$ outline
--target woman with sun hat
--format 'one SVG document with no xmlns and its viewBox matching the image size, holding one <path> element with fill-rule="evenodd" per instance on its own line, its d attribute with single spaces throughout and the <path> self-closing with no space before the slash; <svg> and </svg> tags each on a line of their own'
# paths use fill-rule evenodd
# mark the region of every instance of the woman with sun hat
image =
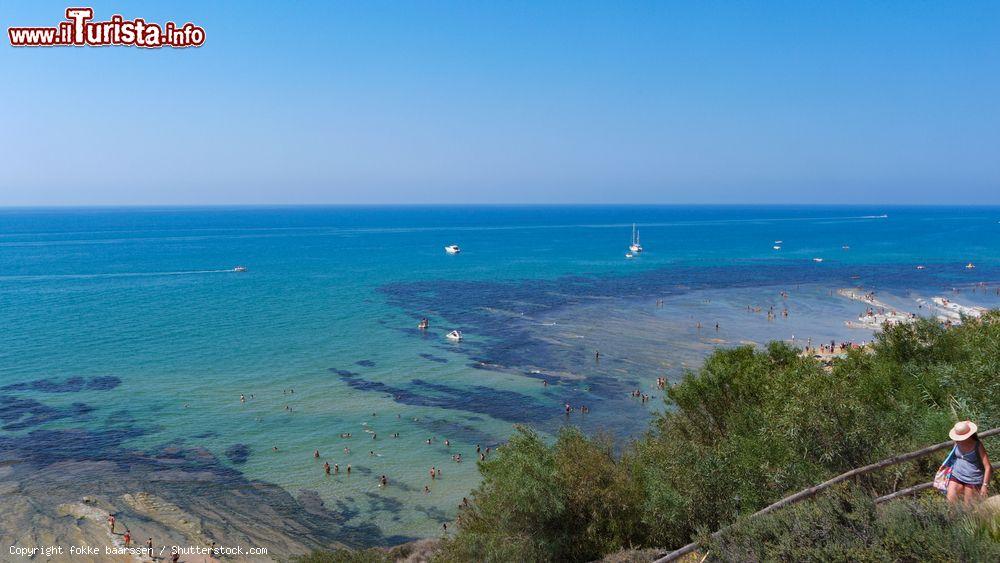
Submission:
<svg viewBox="0 0 1000 563">
<path fill-rule="evenodd" d="M 955 503 L 961 498 L 964 504 L 969 504 L 978 497 L 985 497 L 988 493 L 988 487 L 992 472 L 989 458 L 984 446 L 977 436 L 978 429 L 976 424 L 967 420 L 957 422 L 949 433 L 950 438 L 956 443 L 954 451 L 954 461 L 952 466 L 951 477 L 947 487 L 947 498 L 950 503 Z"/>
</svg>

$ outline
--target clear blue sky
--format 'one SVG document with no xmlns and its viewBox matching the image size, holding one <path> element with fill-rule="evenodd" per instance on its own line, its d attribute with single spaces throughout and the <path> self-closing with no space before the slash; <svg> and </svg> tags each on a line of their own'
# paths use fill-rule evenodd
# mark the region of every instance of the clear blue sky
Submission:
<svg viewBox="0 0 1000 563">
<path fill-rule="evenodd" d="M 64 2 L 3 0 L 0 9 L 4 37 L 0 59 L 0 205 L 304 203 L 739 203 L 946 203 L 1000 203 L 1000 2 L 508 2 Z M 157 22 L 194 22 L 206 28 L 207 43 L 200 49 L 72 48 L 12 49 L 6 38 L 6 26 L 54 25 L 68 5 L 93 6 L 98 20 L 118 13 Z"/>
</svg>

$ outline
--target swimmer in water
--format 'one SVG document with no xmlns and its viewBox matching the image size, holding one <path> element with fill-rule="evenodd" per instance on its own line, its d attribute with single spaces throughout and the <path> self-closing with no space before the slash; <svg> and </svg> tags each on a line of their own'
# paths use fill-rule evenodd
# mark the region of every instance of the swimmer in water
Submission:
<svg viewBox="0 0 1000 563">
<path fill-rule="evenodd" d="M 326 475 L 330 475 L 331 473 L 331 467 L 329 463 L 325 461 L 324 466 L 324 470 Z"/>
<path fill-rule="evenodd" d="M 318 459 L 320 457 L 320 453 L 319 453 L 318 449 L 314 451 L 314 458 Z"/>
</svg>

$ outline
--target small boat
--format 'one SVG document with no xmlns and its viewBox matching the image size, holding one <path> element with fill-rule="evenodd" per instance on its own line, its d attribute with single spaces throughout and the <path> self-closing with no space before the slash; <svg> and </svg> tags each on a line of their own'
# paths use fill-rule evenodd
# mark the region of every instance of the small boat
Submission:
<svg viewBox="0 0 1000 563">
<path fill-rule="evenodd" d="M 246 272 L 247 268 L 245 266 L 239 265 L 233 268 L 233 272 Z"/>
<path fill-rule="evenodd" d="M 631 259 L 634 258 L 635 255 L 631 252 L 627 252 L 625 255 L 626 260 L 627 259 Z"/>
<path fill-rule="evenodd" d="M 781 248 L 782 247 L 778 245 L 774 245 L 772 248 L 775 250 L 780 250 Z"/>
<path fill-rule="evenodd" d="M 823 262 L 823 258 L 822 258 L 817 257 L 812 259 L 813 261 L 818 263 Z"/>
<path fill-rule="evenodd" d="M 779 245 L 783 243 L 783 241 L 781 240 L 776 240 L 773 242 L 777 245 Z"/>
<path fill-rule="evenodd" d="M 460 330 L 453 330 L 446 335 L 447 338 L 454 341 L 460 341 L 464 338 Z"/>
<path fill-rule="evenodd" d="M 917 265 L 916 268 L 917 270 L 921 270 L 925 269 L 925 266 L 921 265 Z"/>
<path fill-rule="evenodd" d="M 970 262 L 964 267 L 967 269 L 975 269 L 975 265 L 974 264 Z"/>
<path fill-rule="evenodd" d="M 631 242 L 629 248 L 630 252 L 634 254 L 641 253 L 643 249 L 640 243 L 639 232 L 634 223 L 633 225 Z"/>
<path fill-rule="evenodd" d="M 844 250 L 850 250 L 850 246 L 848 245 L 843 245 L 842 248 Z"/>
<path fill-rule="evenodd" d="M 446 253 L 448 254 L 452 254 L 452 255 L 460 253 L 461 251 L 460 247 L 457 245 L 453 244 L 444 247 Z"/>
</svg>

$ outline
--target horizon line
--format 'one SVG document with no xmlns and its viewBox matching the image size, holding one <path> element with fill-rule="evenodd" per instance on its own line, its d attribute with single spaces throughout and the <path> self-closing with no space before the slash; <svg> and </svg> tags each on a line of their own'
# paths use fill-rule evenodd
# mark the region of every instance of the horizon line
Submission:
<svg viewBox="0 0 1000 563">
<path fill-rule="evenodd" d="M 470 203 L 409 203 L 194 203 L 55 204 L 0 204 L 0 210 L 7 210 L 134 209 L 178 209 L 269 208 L 313 208 L 352 207 L 356 208 L 429 207 L 638 207 L 642 206 L 657 207 L 814 207 L 818 206 L 831 207 L 888 207 L 893 208 L 924 207 L 981 208 L 1000 207 L 1000 203 L 890 203 L 886 202 L 866 203 L 819 202 L 803 203 L 757 203 L 751 202 L 717 203 L 701 202 L 683 203 L 626 202 L 622 203 L 527 203 L 523 202 L 507 203 L 490 202 Z"/>
</svg>

